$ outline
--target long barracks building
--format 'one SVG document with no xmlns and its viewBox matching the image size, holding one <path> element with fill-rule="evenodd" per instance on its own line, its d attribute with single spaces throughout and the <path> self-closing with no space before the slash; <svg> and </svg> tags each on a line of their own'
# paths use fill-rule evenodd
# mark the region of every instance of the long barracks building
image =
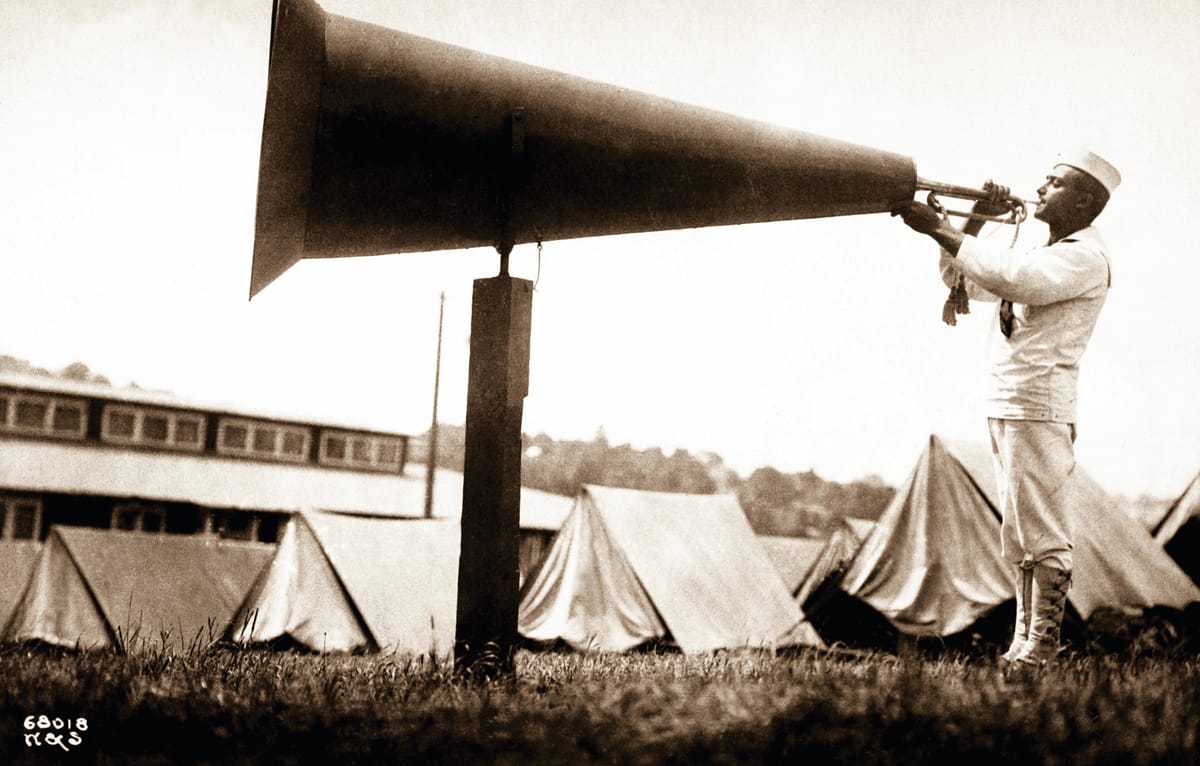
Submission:
<svg viewBox="0 0 1200 766">
<path fill-rule="evenodd" d="M 134 388 L 118 388 L 51 377 L 4 374 L 0 376 L 0 541 L 43 541 L 52 525 L 80 526 L 161 534 L 201 535 L 274 543 L 291 514 L 310 509 L 369 515 L 421 517 L 425 510 L 424 439 L 337 423 L 278 417 L 191 402 L 170 394 Z M 522 575 L 569 511 L 572 499 L 526 489 L 522 491 Z M 462 473 L 438 470 L 434 484 L 433 516 L 460 516 Z"/>
<path fill-rule="evenodd" d="M 133 388 L 117 388 L 50 377 L 0 375 L 0 493 L 4 539 L 44 539 L 51 524 L 58 524 L 182 534 L 204 534 L 268 542 L 276 541 L 282 522 L 296 509 L 332 504 L 335 509 L 401 513 L 394 503 L 386 503 L 409 461 L 410 436 L 341 427 L 332 424 L 262 417 L 251 413 L 200 406 L 168 394 Z"/>
</svg>

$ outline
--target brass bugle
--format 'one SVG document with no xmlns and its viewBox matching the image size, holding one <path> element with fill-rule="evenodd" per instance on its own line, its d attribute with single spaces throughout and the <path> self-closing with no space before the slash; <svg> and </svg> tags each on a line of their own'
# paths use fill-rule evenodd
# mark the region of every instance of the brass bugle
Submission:
<svg viewBox="0 0 1200 766">
<path fill-rule="evenodd" d="M 918 177 L 916 187 L 918 191 L 928 191 L 927 203 L 939 213 L 945 215 L 950 215 L 969 219 L 1017 225 L 1024 221 L 1028 214 L 1028 206 L 1036 206 L 1038 201 L 1029 201 L 1012 194 L 997 201 L 1008 206 L 1008 213 L 1000 215 L 987 215 L 970 211 L 960 211 L 948 208 L 941 204 L 939 195 L 967 200 L 991 200 L 994 196 L 986 190 L 931 181 Z"/>
</svg>

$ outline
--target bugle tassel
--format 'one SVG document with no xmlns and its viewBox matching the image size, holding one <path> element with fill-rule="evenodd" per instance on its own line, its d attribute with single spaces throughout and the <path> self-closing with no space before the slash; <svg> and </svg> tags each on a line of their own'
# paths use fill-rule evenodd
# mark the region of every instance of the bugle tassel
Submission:
<svg viewBox="0 0 1200 766">
<path fill-rule="evenodd" d="M 1010 224 L 1014 226 L 1013 244 L 1016 243 L 1020 225 L 1027 217 L 1027 206 L 1035 203 L 1010 194 L 1002 198 L 990 191 L 935 182 L 918 177 L 917 190 L 928 190 L 928 204 L 947 221 L 951 215 L 973 220 Z M 957 314 L 970 314 L 969 301 L 964 275 L 959 273 L 943 306 L 942 319 L 945 324 L 952 326 L 957 324 Z M 938 194 L 968 200 L 987 200 L 1000 203 L 1008 207 L 1008 215 L 988 215 L 979 213 L 951 210 L 941 204 Z"/>
<path fill-rule="evenodd" d="M 954 296 L 954 289 L 944 303 L 942 311 L 942 320 L 946 325 L 954 326 L 957 324 L 956 313 L 956 304 Z"/>
<path fill-rule="evenodd" d="M 959 278 L 953 293 L 955 297 L 956 305 L 956 314 L 970 314 L 969 301 L 969 297 L 966 289 L 964 276 L 960 273 Z"/>
</svg>

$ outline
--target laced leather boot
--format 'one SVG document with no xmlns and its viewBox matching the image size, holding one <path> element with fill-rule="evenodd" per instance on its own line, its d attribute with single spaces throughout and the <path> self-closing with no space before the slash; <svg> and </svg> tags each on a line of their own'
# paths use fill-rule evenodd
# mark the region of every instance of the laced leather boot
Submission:
<svg viewBox="0 0 1200 766">
<path fill-rule="evenodd" d="M 1071 580 L 1071 572 L 1046 565 L 1039 564 L 1034 567 L 1031 605 L 1032 613 L 1028 638 L 1011 663 L 1010 668 L 1017 677 L 1041 668 L 1056 658 L 1060 648 L 1061 626 L 1065 611 L 1067 595 Z"/>
<path fill-rule="evenodd" d="M 1013 639 L 1008 649 L 1001 656 L 1002 662 L 1006 664 L 1014 661 L 1028 639 L 1032 614 L 1029 606 L 1032 598 L 1033 570 L 1032 562 L 1024 563 L 1016 565 L 1016 610 Z"/>
</svg>

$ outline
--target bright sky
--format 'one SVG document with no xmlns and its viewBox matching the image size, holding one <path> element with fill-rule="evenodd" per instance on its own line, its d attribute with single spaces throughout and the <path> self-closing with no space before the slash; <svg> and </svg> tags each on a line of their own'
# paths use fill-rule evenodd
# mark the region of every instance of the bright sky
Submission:
<svg viewBox="0 0 1200 766">
<path fill-rule="evenodd" d="M 414 432 L 427 429 L 432 403 L 439 292 L 448 295 L 440 406 L 442 420 L 464 420 L 471 280 L 496 274 L 496 253 L 478 250 L 301 263 L 247 303 L 270 25 L 270 0 L 23 0 L 0 5 L 0 352 L 56 368 L 78 359 L 113 379 L 271 411 L 313 414 Z M 1200 256 L 1187 224 L 1200 206 L 1200 111 L 1193 93 L 1200 78 L 1200 17 L 1195 0 L 1050 2 L 877 2 L 579 0 L 324 0 L 326 11 L 706 107 L 911 156 L 922 177 L 967 186 L 992 176 L 1030 198 L 1059 149 L 1085 145 L 1110 158 L 1125 180 L 1099 222 L 1113 253 L 1114 286 L 1082 368 L 1077 453 L 1082 463 L 1111 491 L 1172 497 L 1200 470 L 1200 329 L 1193 290 L 1200 281 Z M 766 465 L 845 481 L 876 473 L 895 485 L 906 477 L 930 432 L 983 441 L 983 347 L 991 307 L 980 305 L 952 329 L 939 321 L 944 293 L 931 244 L 884 214 L 546 243 L 539 265 L 532 245 L 514 251 L 512 273 L 537 281 L 525 431 L 588 439 L 603 425 L 611 442 L 717 452 L 742 475 Z M 1044 226 L 1022 226 L 1023 241 L 1045 239 Z"/>
</svg>

